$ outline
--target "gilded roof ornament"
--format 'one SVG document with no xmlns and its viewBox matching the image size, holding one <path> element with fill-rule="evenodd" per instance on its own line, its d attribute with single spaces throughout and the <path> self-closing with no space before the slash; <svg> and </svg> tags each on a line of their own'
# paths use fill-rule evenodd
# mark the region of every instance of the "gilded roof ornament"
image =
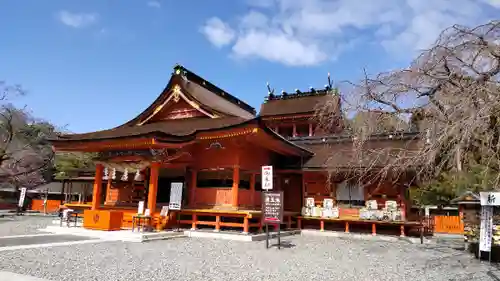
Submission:
<svg viewBox="0 0 500 281">
<path fill-rule="evenodd" d="M 181 88 L 177 83 L 175 86 L 174 84 L 172 97 L 174 101 L 174 102 L 178 103 L 181 97 Z"/>
</svg>

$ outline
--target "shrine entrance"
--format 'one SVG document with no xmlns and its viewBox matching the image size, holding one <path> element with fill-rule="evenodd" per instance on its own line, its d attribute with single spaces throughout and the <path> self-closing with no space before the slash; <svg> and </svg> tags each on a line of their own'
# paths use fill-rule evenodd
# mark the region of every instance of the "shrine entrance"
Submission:
<svg viewBox="0 0 500 281">
<path fill-rule="evenodd" d="M 170 190 L 172 182 L 184 182 L 183 198 L 183 202 L 186 197 L 186 178 L 185 176 L 186 172 L 186 168 L 161 168 L 158 179 L 158 191 L 156 201 L 158 207 L 163 206 L 167 206 L 170 200 Z"/>
</svg>

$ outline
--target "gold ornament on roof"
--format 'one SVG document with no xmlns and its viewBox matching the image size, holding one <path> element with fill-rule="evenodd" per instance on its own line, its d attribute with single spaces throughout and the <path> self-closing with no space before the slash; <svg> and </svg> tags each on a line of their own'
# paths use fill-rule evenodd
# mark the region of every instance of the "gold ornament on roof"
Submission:
<svg viewBox="0 0 500 281">
<path fill-rule="evenodd" d="M 172 96 L 175 103 L 176 101 L 176 103 L 180 100 L 181 96 L 181 88 L 178 84 L 174 85 L 173 89 L 173 93 Z"/>
</svg>

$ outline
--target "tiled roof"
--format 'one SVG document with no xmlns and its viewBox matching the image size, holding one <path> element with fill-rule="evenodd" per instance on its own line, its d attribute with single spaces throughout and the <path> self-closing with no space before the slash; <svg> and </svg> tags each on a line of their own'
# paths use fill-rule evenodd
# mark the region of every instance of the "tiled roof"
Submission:
<svg viewBox="0 0 500 281">
<path fill-rule="evenodd" d="M 357 167 L 364 168 L 371 167 L 375 168 L 384 166 L 390 163 L 392 158 L 398 156 L 411 157 L 411 153 L 415 153 L 419 141 L 415 139 L 415 134 L 412 133 L 402 138 L 389 139 L 387 136 L 379 136 L 367 142 L 365 147 L 366 151 L 360 158 L 355 152 L 350 138 L 335 137 L 335 136 L 324 138 L 315 137 L 293 142 L 298 145 L 305 148 L 314 153 L 314 156 L 304 161 L 303 168 L 308 169 L 333 169 Z"/>
<path fill-rule="evenodd" d="M 313 113 L 317 110 L 319 106 L 324 105 L 334 97 L 325 93 L 307 95 L 309 94 L 296 94 L 284 97 L 278 98 L 270 99 L 261 105 L 260 116 L 265 117 L 275 116 L 282 115 L 288 115 L 309 113 Z"/>
</svg>

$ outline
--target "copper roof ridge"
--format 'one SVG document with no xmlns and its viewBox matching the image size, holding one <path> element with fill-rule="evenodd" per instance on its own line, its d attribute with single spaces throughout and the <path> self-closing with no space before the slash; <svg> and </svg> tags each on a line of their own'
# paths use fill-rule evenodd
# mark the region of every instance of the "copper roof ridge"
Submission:
<svg viewBox="0 0 500 281">
<path fill-rule="evenodd" d="M 347 134 L 335 134 L 335 135 L 304 137 L 295 137 L 288 140 L 294 143 L 307 144 L 327 143 L 338 142 L 342 142 L 353 141 L 354 136 Z M 420 133 L 421 132 L 414 131 L 412 132 L 388 132 L 372 134 L 367 140 L 369 141 L 384 140 L 398 140 L 417 139 Z"/>
</svg>

